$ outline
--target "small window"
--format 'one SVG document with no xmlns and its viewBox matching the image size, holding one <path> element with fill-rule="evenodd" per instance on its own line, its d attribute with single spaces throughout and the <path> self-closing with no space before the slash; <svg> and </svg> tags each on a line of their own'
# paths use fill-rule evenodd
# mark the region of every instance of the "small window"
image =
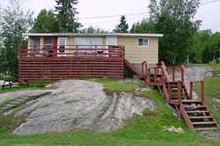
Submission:
<svg viewBox="0 0 220 146">
<path fill-rule="evenodd" d="M 139 38 L 138 41 L 138 45 L 141 46 L 148 46 L 149 44 L 149 39 L 147 38 Z"/>
</svg>

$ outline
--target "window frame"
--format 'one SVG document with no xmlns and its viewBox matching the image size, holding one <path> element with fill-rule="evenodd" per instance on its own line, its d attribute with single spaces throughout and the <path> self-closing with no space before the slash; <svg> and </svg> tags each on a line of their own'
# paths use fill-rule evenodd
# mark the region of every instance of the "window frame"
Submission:
<svg viewBox="0 0 220 146">
<path fill-rule="evenodd" d="M 150 39 L 145 37 L 142 37 L 137 39 L 138 43 L 138 46 L 141 47 L 145 47 L 149 46 L 150 41 L 149 43 Z M 147 44 L 144 44 L 144 40 L 147 40 Z M 142 45 L 141 46 L 140 42 L 141 38 L 143 42 L 142 41 Z"/>
<path fill-rule="evenodd" d="M 53 37 L 50 36 L 46 36 L 44 38 L 43 46 L 45 49 L 52 50 L 52 47 L 53 47 Z M 48 39 L 49 38 L 49 39 Z M 49 40 L 49 41 L 48 41 Z M 49 42 L 49 43 L 48 43 Z"/>
</svg>

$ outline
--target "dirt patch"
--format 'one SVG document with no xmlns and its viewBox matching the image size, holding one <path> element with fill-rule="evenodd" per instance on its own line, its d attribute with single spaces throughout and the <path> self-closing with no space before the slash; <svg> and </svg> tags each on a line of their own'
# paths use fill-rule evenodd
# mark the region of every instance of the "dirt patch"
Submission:
<svg viewBox="0 0 220 146">
<path fill-rule="evenodd" d="M 204 132 L 200 132 L 200 135 L 204 137 L 209 140 L 219 140 L 220 138 L 220 133 L 215 131 L 202 131 Z"/>
</svg>

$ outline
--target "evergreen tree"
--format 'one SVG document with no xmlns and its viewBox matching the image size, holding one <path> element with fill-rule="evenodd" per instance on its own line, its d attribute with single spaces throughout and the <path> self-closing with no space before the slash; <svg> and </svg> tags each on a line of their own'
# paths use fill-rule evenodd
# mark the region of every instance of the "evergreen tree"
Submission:
<svg viewBox="0 0 220 146">
<path fill-rule="evenodd" d="M 117 25 L 114 31 L 117 33 L 128 33 L 128 28 L 129 28 L 128 24 L 124 15 L 123 15 L 120 20 L 120 24 Z"/>
<path fill-rule="evenodd" d="M 42 9 L 35 20 L 34 25 L 32 29 L 32 32 L 41 33 L 52 33 L 59 32 L 59 28 L 57 27 L 58 23 L 58 22 L 52 10 L 48 11 L 45 9 L 43 9 L 43 11 Z"/>
<path fill-rule="evenodd" d="M 57 6 L 55 6 L 55 11 L 57 12 L 57 16 L 59 27 L 59 32 L 77 32 L 80 25 L 77 21 L 76 23 L 76 14 L 78 14 L 78 12 L 76 10 L 76 6 L 78 2 L 78 0 L 56 0 Z"/>
<path fill-rule="evenodd" d="M 91 26 L 87 27 L 89 28 L 83 28 L 81 31 L 80 29 L 80 33 L 107 33 L 109 32 L 97 27 L 95 28 Z"/>
<path fill-rule="evenodd" d="M 130 32 L 133 33 L 156 33 L 157 31 L 155 28 L 155 26 L 151 21 L 144 19 L 140 22 L 138 22 L 132 25 Z"/>
</svg>

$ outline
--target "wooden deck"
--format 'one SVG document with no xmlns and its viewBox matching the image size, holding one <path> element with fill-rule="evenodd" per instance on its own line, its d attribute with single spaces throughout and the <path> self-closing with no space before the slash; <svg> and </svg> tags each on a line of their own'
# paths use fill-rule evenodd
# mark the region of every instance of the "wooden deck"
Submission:
<svg viewBox="0 0 220 146">
<path fill-rule="evenodd" d="M 19 80 L 21 84 L 28 83 L 32 83 L 40 80 L 55 81 L 65 79 L 79 78 L 90 77 L 107 77 L 119 79 L 123 79 L 124 61 L 124 47 L 118 46 L 67 46 L 64 52 L 60 52 L 55 46 L 50 51 L 41 49 L 34 50 L 32 49 L 20 49 L 19 56 Z"/>
</svg>

